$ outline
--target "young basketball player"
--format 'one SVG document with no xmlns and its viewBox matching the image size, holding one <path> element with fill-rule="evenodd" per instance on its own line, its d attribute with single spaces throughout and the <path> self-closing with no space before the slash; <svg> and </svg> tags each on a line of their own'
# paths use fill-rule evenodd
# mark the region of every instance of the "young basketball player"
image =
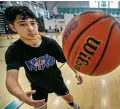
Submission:
<svg viewBox="0 0 120 109">
<path fill-rule="evenodd" d="M 63 63 L 66 61 L 62 50 L 55 40 L 42 36 L 39 35 L 38 31 L 38 27 L 34 13 L 27 7 L 23 6 L 10 6 L 12 7 L 8 7 L 5 11 L 5 16 L 10 23 L 9 25 L 12 30 L 16 32 L 20 35 L 20 39 L 19 39 L 10 46 L 7 50 L 5 54 L 5 58 L 7 66 L 6 86 L 9 92 L 25 103 L 26 103 L 31 106 L 33 106 L 37 109 L 47 109 L 47 104 L 48 94 L 53 92 L 60 96 L 61 96 L 75 109 L 80 109 L 80 106 L 76 103 L 74 102 L 73 97 L 69 92 L 69 91 L 65 84 L 60 70 L 57 66 L 56 64 L 56 60 Z M 27 77 L 31 84 L 31 88 L 32 90 L 28 92 L 24 92 L 19 83 L 18 82 L 19 67 L 24 67 L 26 74 Z M 80 83 L 82 79 L 82 78 L 79 73 L 76 73 L 76 76 Z"/>
<path fill-rule="evenodd" d="M 58 25 L 55 25 L 55 29 L 56 35 L 56 39 L 58 39 L 59 31 L 58 27 L 56 26 Z"/>
<path fill-rule="evenodd" d="M 9 30 L 8 24 L 7 26 L 6 24 L 5 30 L 7 35 L 7 39 L 13 39 L 13 38 L 10 33 Z"/>
</svg>

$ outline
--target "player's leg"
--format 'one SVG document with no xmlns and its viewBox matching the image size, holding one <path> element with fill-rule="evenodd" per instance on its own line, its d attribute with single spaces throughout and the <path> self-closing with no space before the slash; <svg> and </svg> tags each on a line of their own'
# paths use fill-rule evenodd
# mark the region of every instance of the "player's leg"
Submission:
<svg viewBox="0 0 120 109">
<path fill-rule="evenodd" d="M 80 109 L 80 106 L 76 103 L 74 101 L 73 97 L 70 93 L 67 87 L 64 82 L 62 77 L 59 77 L 59 85 L 56 87 L 55 92 L 58 96 L 61 96 L 66 102 L 67 100 L 67 103 L 75 109 Z"/>
<path fill-rule="evenodd" d="M 13 39 L 12 34 L 9 34 L 11 39 Z"/>
<path fill-rule="evenodd" d="M 36 90 L 36 93 L 33 94 L 32 97 L 34 100 L 38 100 L 45 99 L 45 104 L 39 107 L 35 108 L 36 109 L 47 109 L 47 103 L 48 97 L 48 93 L 46 93 L 45 89 L 42 88 L 32 84 L 31 87 L 32 90 Z"/>
<path fill-rule="evenodd" d="M 7 39 L 9 39 L 9 35 L 7 33 L 6 37 L 7 35 Z"/>
<path fill-rule="evenodd" d="M 70 106 L 71 106 L 75 109 L 80 109 L 80 108 L 79 104 L 75 103 L 73 99 L 73 97 L 69 92 L 67 95 L 63 95 L 62 98 L 68 102 Z"/>
</svg>

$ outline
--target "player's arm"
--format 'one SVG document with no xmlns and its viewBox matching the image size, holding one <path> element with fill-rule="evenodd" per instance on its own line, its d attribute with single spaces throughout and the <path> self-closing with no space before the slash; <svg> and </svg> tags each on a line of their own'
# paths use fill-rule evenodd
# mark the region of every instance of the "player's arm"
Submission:
<svg viewBox="0 0 120 109">
<path fill-rule="evenodd" d="M 17 53 L 19 52 L 17 51 L 16 50 L 16 49 L 11 46 L 7 49 L 7 50 L 5 54 L 5 61 L 7 66 L 6 70 L 7 69 L 6 79 L 5 84 L 6 82 L 6 86 L 8 90 L 11 94 L 15 96 L 21 100 L 20 95 L 24 93 L 22 90 L 22 89 L 19 84 L 18 81 L 19 67 L 20 69 L 21 65 L 19 59 L 20 58 Z"/>
<path fill-rule="evenodd" d="M 12 69 L 7 71 L 6 80 L 6 86 L 9 92 L 20 100 L 24 102 L 25 103 L 26 103 L 31 106 L 38 107 L 39 107 L 45 103 L 44 100 L 35 100 L 31 99 L 32 94 L 36 93 L 35 92 L 34 90 L 28 92 L 24 92 L 21 87 L 18 81 L 18 75 L 19 71 L 15 69 Z"/>
<path fill-rule="evenodd" d="M 58 62 L 65 63 L 66 61 L 63 51 L 63 50 L 58 43 L 54 40 L 53 42 L 54 56 Z"/>
<path fill-rule="evenodd" d="M 18 73 L 19 71 L 15 69 L 10 69 L 12 70 L 8 70 L 7 73 L 6 78 L 6 82 L 5 80 L 6 86 L 7 88 L 10 93 L 18 98 L 23 101 L 23 96 L 21 95 L 24 95 L 24 92 L 21 87 L 19 83 L 18 82 Z"/>
<path fill-rule="evenodd" d="M 35 92 L 34 90 L 26 92 L 23 91 L 18 81 L 19 69 L 21 66 L 21 56 L 19 51 L 16 51 L 19 49 L 15 49 L 11 47 L 9 47 L 5 54 L 5 59 L 7 66 L 7 70 L 6 79 L 5 84 L 6 82 L 6 86 L 9 92 L 20 100 L 24 102 L 25 103 L 26 103 L 31 106 L 38 107 L 44 104 L 44 100 L 34 100 L 31 98 L 32 94 L 36 93 Z"/>
<path fill-rule="evenodd" d="M 62 63 L 66 62 L 66 60 L 62 49 L 56 41 L 54 41 L 54 48 L 56 52 L 54 53 L 57 55 L 55 55 L 58 62 L 62 62 Z M 71 69 L 74 71 L 75 75 L 79 82 L 77 83 L 80 84 L 83 82 L 83 78 L 80 73 L 81 72 L 75 71 L 77 70 Z"/>
</svg>

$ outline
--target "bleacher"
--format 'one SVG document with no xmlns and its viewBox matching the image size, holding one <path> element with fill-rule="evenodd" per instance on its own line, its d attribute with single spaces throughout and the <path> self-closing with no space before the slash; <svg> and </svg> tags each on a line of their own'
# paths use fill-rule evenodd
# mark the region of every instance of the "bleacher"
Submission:
<svg viewBox="0 0 120 109">
<path fill-rule="evenodd" d="M 75 14 L 79 13 L 89 10 L 101 10 L 105 12 L 106 13 L 115 15 L 113 14 L 115 14 L 119 15 L 120 13 L 120 9 L 116 8 L 63 8 L 59 7 L 58 6 L 57 11 L 59 14 L 63 14 L 67 13 L 70 14 L 68 13 Z"/>
<path fill-rule="evenodd" d="M 5 24 L 4 17 L 2 12 L 0 12 L 0 34 L 5 34 L 6 33 L 5 28 Z"/>
</svg>

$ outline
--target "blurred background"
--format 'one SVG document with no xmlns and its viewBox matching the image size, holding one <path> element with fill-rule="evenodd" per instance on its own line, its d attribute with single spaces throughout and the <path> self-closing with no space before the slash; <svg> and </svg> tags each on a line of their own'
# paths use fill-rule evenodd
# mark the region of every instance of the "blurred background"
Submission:
<svg viewBox="0 0 120 109">
<path fill-rule="evenodd" d="M 34 12 L 37 17 L 37 18 L 39 25 L 39 32 L 55 32 L 55 25 L 57 25 L 57 28 L 60 30 L 64 30 L 64 29 L 69 21 L 77 14 L 83 12 L 87 10 L 101 10 L 113 16 L 118 20 L 120 21 L 120 0 L 81 0 L 83 1 L 79 0 L 81 1 L 0 1 L 0 34 L 5 34 L 6 26 L 8 24 L 6 20 L 5 19 L 3 14 L 6 7 L 13 6 L 21 6 L 19 5 L 27 6 Z M 9 33 L 14 33 L 9 28 Z"/>
</svg>

